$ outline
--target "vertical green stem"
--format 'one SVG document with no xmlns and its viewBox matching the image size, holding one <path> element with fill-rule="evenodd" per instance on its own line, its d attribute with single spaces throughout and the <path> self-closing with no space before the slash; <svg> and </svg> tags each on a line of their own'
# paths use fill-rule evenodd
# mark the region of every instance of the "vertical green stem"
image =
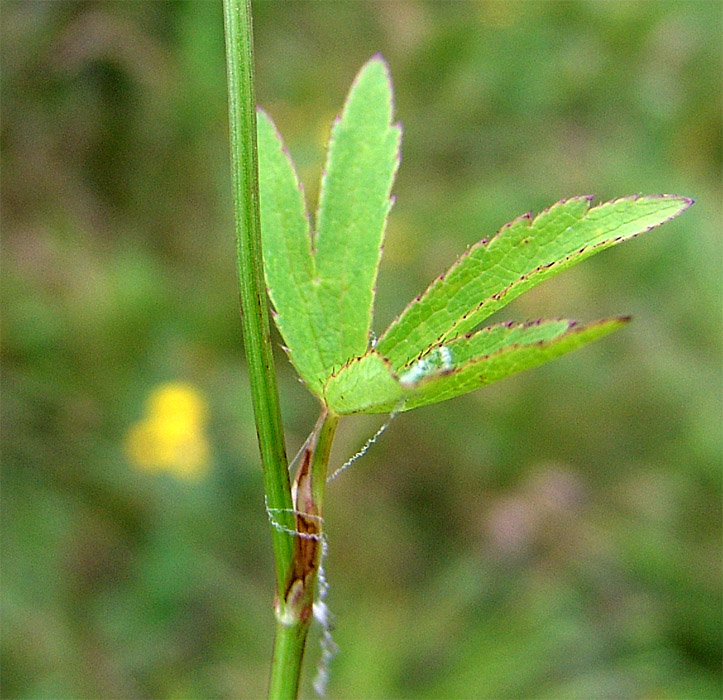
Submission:
<svg viewBox="0 0 723 700">
<path fill-rule="evenodd" d="M 299 534 L 296 538 L 295 556 L 291 579 L 284 597 L 279 597 L 276 604 L 277 628 L 269 691 L 269 700 L 289 700 L 297 697 L 300 673 L 308 630 L 313 616 L 313 602 L 318 570 L 323 547 L 321 539 L 323 532 L 322 509 L 327 470 L 332 444 L 339 418 L 323 409 L 302 455 L 295 483 L 296 530 Z"/>
<path fill-rule="evenodd" d="M 269 696 L 272 700 L 293 700 L 297 696 L 305 643 L 312 616 L 314 591 L 321 552 L 321 511 L 329 454 L 339 417 L 323 411 L 306 449 L 296 482 L 296 500 L 292 501 L 269 329 L 269 322 L 262 263 L 259 205 L 251 0 L 223 0 L 227 65 L 232 174 L 244 343 L 249 372 L 256 425 L 263 467 L 266 501 L 276 527 L 272 527 L 276 574 L 276 634 L 270 679 Z M 293 536 L 294 532 L 304 533 L 307 537 Z"/>
<path fill-rule="evenodd" d="M 297 698 L 306 639 L 308 635 L 310 621 L 305 623 L 299 622 L 288 625 L 277 619 L 273 656 L 269 684 L 268 700 L 293 700 Z"/>
<path fill-rule="evenodd" d="M 269 508 L 274 509 L 277 521 L 289 530 L 294 529 L 290 488 L 281 417 L 269 329 L 269 320 L 263 273 L 260 227 L 252 25 L 250 0 L 223 0 L 225 29 L 233 193 L 236 224 L 238 263 L 244 344 L 250 379 L 254 412 L 264 474 L 265 493 Z M 294 553 L 294 537 L 272 528 L 277 594 L 283 594 L 290 575 Z"/>
<path fill-rule="evenodd" d="M 276 634 L 270 679 L 269 697 L 275 700 L 293 700 L 297 696 L 305 643 L 312 616 L 313 598 L 321 547 L 319 539 L 296 537 L 287 533 L 299 531 L 318 537 L 322 532 L 319 519 L 329 454 L 338 418 L 323 411 L 307 448 L 304 465 L 297 480 L 297 493 L 304 494 L 292 501 L 272 352 L 262 262 L 253 64 L 253 44 L 250 0 L 223 0 L 226 44 L 232 173 L 244 342 L 250 378 L 254 411 L 263 467 L 266 499 L 277 527 L 272 527 L 276 574 Z M 293 516 L 293 508 L 311 517 Z"/>
</svg>

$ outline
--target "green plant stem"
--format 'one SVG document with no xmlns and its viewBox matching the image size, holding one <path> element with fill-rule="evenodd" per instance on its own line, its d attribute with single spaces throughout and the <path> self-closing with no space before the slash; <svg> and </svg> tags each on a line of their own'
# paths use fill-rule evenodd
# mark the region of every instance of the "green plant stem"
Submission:
<svg viewBox="0 0 723 700">
<path fill-rule="evenodd" d="M 289 478 L 269 328 L 269 320 L 262 264 L 257 152 L 251 0 L 223 0 L 224 13 L 233 193 L 235 211 L 238 263 L 244 344 L 250 380 L 255 418 L 263 468 L 266 499 L 279 524 L 293 531 L 294 525 Z M 294 553 L 294 537 L 272 527 L 277 594 L 284 591 L 290 576 Z"/>
<path fill-rule="evenodd" d="M 304 652 L 310 622 L 303 623 L 299 622 L 289 625 L 277 620 L 268 696 L 269 700 L 292 700 L 297 698 Z"/>
<path fill-rule="evenodd" d="M 304 449 L 295 481 L 296 530 L 304 535 L 296 538 L 295 557 L 292 579 L 284 598 L 278 598 L 276 605 L 277 627 L 269 690 L 269 700 L 290 700 L 297 697 L 302 662 L 309 628 L 313 615 L 314 592 L 323 548 L 322 540 L 323 530 L 322 510 L 330 452 L 339 417 L 324 408 Z"/>
<path fill-rule="evenodd" d="M 277 622 L 268 696 L 273 700 L 293 700 L 297 696 L 305 643 L 313 613 L 313 598 L 321 550 L 321 540 L 300 538 L 288 533 L 301 530 L 320 537 L 322 532 L 320 520 L 328 460 L 339 416 L 323 411 L 307 446 L 305 466 L 297 479 L 297 493 L 303 493 L 292 503 L 291 491 L 270 337 L 269 322 L 262 265 L 255 105 L 253 77 L 253 44 L 250 0 L 223 0 L 227 63 L 232 174 L 244 343 L 249 372 L 256 425 L 263 467 L 266 501 L 276 527 L 272 527 L 272 533 L 276 573 L 276 593 L 275 610 Z M 293 516 L 293 508 L 311 517 Z"/>
</svg>

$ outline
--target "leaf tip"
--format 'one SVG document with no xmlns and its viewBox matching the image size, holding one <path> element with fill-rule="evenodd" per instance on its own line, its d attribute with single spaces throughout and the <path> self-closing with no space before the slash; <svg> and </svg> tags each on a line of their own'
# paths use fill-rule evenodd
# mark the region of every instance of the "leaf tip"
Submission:
<svg viewBox="0 0 723 700">
<path fill-rule="evenodd" d="M 669 199 L 678 200 L 681 204 L 681 206 L 678 213 L 681 213 L 691 207 L 695 203 L 694 199 L 686 196 L 665 194 L 661 194 L 657 196 L 662 199 Z"/>
<path fill-rule="evenodd" d="M 381 72 L 386 83 L 391 97 L 392 89 L 392 84 L 391 71 L 388 63 L 381 53 L 375 53 L 371 58 L 367 60 L 357 74 L 352 84 L 352 92 L 357 84 L 370 72 Z"/>
<path fill-rule="evenodd" d="M 380 52 L 376 52 L 367 61 L 362 69 L 363 70 L 368 66 L 373 65 L 377 65 L 383 68 L 383 69 L 390 80 L 390 74 L 391 72 L 387 61 Z"/>
<path fill-rule="evenodd" d="M 630 315 L 620 315 L 618 316 L 604 318 L 588 324 L 581 324 L 576 321 L 571 322 L 570 330 L 573 330 L 573 323 L 576 327 L 574 330 L 582 332 L 591 327 L 605 328 L 607 332 L 611 332 L 631 322 L 633 317 Z"/>
</svg>

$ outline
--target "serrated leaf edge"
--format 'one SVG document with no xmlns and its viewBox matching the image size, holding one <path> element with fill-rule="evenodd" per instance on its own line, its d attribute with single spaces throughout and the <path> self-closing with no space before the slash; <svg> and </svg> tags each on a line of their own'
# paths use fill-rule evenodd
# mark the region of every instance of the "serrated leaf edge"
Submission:
<svg viewBox="0 0 723 700">
<path fill-rule="evenodd" d="M 316 262 L 314 252 L 311 220 L 304 187 L 299 177 L 293 157 L 272 117 L 261 107 L 256 106 L 256 110 L 266 119 L 273 129 L 275 137 L 288 164 L 301 198 L 303 206 L 303 215 L 306 221 L 307 235 L 309 239 L 312 275 L 309 281 L 313 284 L 318 282 L 316 271 Z M 296 359 L 296 354 L 293 348 L 283 343 L 282 346 L 289 360 L 296 370 L 305 386 L 314 394 L 321 397 L 325 380 L 302 371 Z M 273 291 L 267 283 L 266 290 L 272 306 L 271 313 L 273 319 L 285 343 L 286 341 L 282 328 L 283 322 L 279 323 L 279 317 L 283 319 L 284 315 L 278 309 Z M 318 338 L 317 327 L 311 321 L 311 315 L 307 315 L 311 335 Z M 323 357 L 318 351 L 320 346 L 317 341 L 315 344 L 320 366 L 324 366 Z M 310 301 L 305 294 L 300 293 L 306 305 L 310 306 Z M 311 299 L 312 304 L 318 307 L 318 301 Z M 310 287 L 311 292 L 315 297 L 314 287 Z M 296 284 L 301 291 L 305 286 Z"/>
<path fill-rule="evenodd" d="M 514 328 L 523 327 L 530 327 L 546 323 L 567 322 L 568 326 L 554 337 L 546 340 L 543 339 L 527 343 L 512 343 L 503 346 L 492 352 L 472 358 L 459 365 L 420 379 L 419 383 L 415 384 L 415 388 L 430 380 L 437 379 L 440 375 L 449 376 L 459 373 L 473 365 L 480 364 L 512 351 L 527 347 L 537 346 L 542 347 L 554 345 L 563 337 L 589 330 L 597 326 L 620 324 L 625 324 L 633 320 L 631 316 L 622 315 L 620 316 L 609 317 L 586 323 L 575 320 L 562 318 L 543 319 L 522 323 L 511 323 L 508 327 Z M 476 335 L 492 328 L 508 324 L 510 322 L 491 326 L 469 333 L 457 337 L 451 341 L 434 345 L 429 348 L 429 353 L 437 348 L 448 347 L 454 342 L 464 339 L 470 339 Z"/>
<path fill-rule="evenodd" d="M 475 313 L 490 301 L 498 301 L 519 285 L 544 270 L 563 264 L 591 250 L 608 245 L 612 242 L 620 242 L 631 240 L 660 226 L 676 217 L 694 203 L 693 199 L 677 195 L 665 194 L 646 195 L 637 194 L 616 198 L 589 207 L 582 218 L 586 217 L 594 210 L 604 206 L 627 200 L 635 201 L 641 198 L 650 199 L 676 199 L 682 202 L 681 208 L 669 217 L 636 233 L 625 236 L 614 236 L 580 248 L 579 250 L 558 260 L 538 266 L 531 271 L 522 275 L 502 290 L 478 303 L 475 307 L 459 317 L 452 327 L 438 336 L 429 348 L 455 339 L 460 336 L 448 335 L 459 323 Z M 482 239 L 468 248 L 446 271 L 435 278 L 421 294 L 414 297 L 392 321 L 379 339 L 378 344 L 382 342 L 390 331 L 408 311 L 412 307 L 418 303 L 454 270 L 475 250 L 488 245 L 505 231 L 525 218 L 530 229 L 537 219 L 548 213 L 556 207 L 571 201 L 586 199 L 591 205 L 594 195 L 583 195 L 560 200 L 534 216 L 529 212 L 515 218 L 501 227 L 492 237 Z M 422 349 L 419 354 L 424 354 L 427 349 Z"/>
</svg>

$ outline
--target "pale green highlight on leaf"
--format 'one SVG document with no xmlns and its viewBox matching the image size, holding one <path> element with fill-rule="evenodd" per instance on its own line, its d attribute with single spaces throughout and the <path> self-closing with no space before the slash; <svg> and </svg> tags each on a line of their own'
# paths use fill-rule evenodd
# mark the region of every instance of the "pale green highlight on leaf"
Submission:
<svg viewBox="0 0 723 700">
<path fill-rule="evenodd" d="M 536 326 L 514 329 L 510 336 L 518 335 L 517 342 L 506 343 L 493 352 L 475 357 L 476 334 L 469 338 L 462 338 L 448 345 L 453 354 L 467 355 L 471 358 L 450 372 L 432 376 L 422 381 L 405 403 L 405 410 L 445 400 L 474 390 L 481 386 L 494 382 L 521 371 L 535 367 L 598 339 L 624 325 L 629 318 L 609 319 L 586 325 L 577 325 L 572 322 L 544 322 Z"/>
<path fill-rule="evenodd" d="M 317 216 L 315 242 L 318 283 L 318 298 L 324 314 L 327 332 L 334 335 L 334 355 L 324 358 L 329 369 L 339 368 L 351 358 L 367 351 L 375 286 L 387 216 L 391 207 L 390 192 L 399 161 L 400 128 L 392 125 L 392 89 L 386 62 L 377 57 L 367 62 L 356 78 L 346 101 L 341 117 L 335 120 L 331 133 Z"/>
<path fill-rule="evenodd" d="M 532 219 L 528 216 L 520 217 L 504 227 L 489 241 L 480 241 L 459 259 L 446 274 L 435 280 L 421 297 L 410 304 L 396 321 L 391 324 L 376 346 L 379 352 L 390 359 L 394 368 L 399 369 L 424 352 L 426 348 L 465 333 L 528 289 L 595 253 L 655 227 L 679 214 L 691 204 L 691 200 L 678 196 L 656 195 L 617 199 L 589 209 L 590 197 L 581 197 L 559 202 Z"/>
<path fill-rule="evenodd" d="M 412 364 L 409 368 L 400 375 L 399 380 L 403 387 L 407 388 L 416 386 L 421 380 L 433 375 L 443 373 L 454 368 L 455 363 L 455 359 L 449 347 L 445 345 L 441 345 L 434 348 Z"/>
</svg>

